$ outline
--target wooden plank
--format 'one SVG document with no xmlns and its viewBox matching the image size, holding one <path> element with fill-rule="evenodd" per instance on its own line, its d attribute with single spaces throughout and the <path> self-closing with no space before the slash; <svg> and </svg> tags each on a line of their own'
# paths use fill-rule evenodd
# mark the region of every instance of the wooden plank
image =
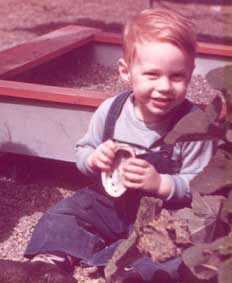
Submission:
<svg viewBox="0 0 232 283">
<path fill-rule="evenodd" d="M 33 67 L 46 62 L 63 54 L 81 46 L 93 40 L 93 36 L 101 30 L 98 29 L 80 26 L 69 25 L 50 33 L 27 42 L 15 47 L 0 52 L 0 79 L 6 79 L 10 78 L 15 75 L 27 70 Z"/>
<path fill-rule="evenodd" d="M 90 107 L 76 105 L 60 104 L 54 102 L 36 101 L 14 98 L 16 97 L 0 97 L 0 111 L 1 115 L 0 124 L 0 152 L 8 152 L 12 153 L 58 160 L 75 162 L 75 154 L 74 150 L 75 144 L 86 132 L 90 120 L 95 109 Z"/>
<path fill-rule="evenodd" d="M 122 45 L 122 35 L 118 33 L 104 32 L 99 32 L 94 35 L 94 40 L 97 44 L 97 42 L 113 44 L 118 45 Z"/>
<path fill-rule="evenodd" d="M 104 100 L 112 95 L 111 93 L 107 92 L 90 90 L 86 89 L 80 89 L 60 87 L 42 85 L 36 84 L 17 82 L 12 81 L 0 80 L 0 96 L 7 97 L 13 97 L 44 101 L 61 103 L 79 105 L 85 106 L 98 107 Z"/>
<path fill-rule="evenodd" d="M 198 42 L 198 53 L 207 55 L 211 55 L 227 57 L 232 57 L 232 46 L 230 45 L 224 45 L 209 43 L 202 42 Z"/>
<path fill-rule="evenodd" d="M 3 80 L 0 80 L 0 111 L 1 115 L 0 124 L 0 151 L 9 152 L 74 162 L 73 148 L 76 140 L 83 136 L 86 131 L 90 119 L 95 109 L 100 103 L 113 94 L 108 92 L 83 89 L 59 87 Z M 98 32 L 99 30 L 83 27 L 69 26 L 62 29 L 41 37 L 33 41 L 5 51 L 0 53 L 1 66 L 0 67 L 0 76 L 2 72 L 8 76 L 22 72 L 90 42 L 99 42 L 112 44 L 120 48 L 121 42 L 121 35 L 113 33 Z M 199 54 L 215 56 L 221 61 L 221 56 L 232 57 L 231 47 L 200 43 L 198 50 Z M 112 50 L 108 53 L 112 56 Z M 4 72 L 4 66 L 7 67 Z"/>
</svg>

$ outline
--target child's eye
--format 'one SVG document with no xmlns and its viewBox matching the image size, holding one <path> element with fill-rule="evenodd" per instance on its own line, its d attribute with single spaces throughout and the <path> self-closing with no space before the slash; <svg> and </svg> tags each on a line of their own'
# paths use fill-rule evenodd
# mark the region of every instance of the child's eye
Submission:
<svg viewBox="0 0 232 283">
<path fill-rule="evenodd" d="M 159 74 L 157 73 L 152 72 L 148 72 L 144 74 L 150 79 L 158 79 L 159 78 Z"/>
<path fill-rule="evenodd" d="M 185 80 L 185 75 L 183 74 L 173 74 L 171 78 L 173 81 L 178 81 L 176 82 L 183 81 Z"/>
</svg>

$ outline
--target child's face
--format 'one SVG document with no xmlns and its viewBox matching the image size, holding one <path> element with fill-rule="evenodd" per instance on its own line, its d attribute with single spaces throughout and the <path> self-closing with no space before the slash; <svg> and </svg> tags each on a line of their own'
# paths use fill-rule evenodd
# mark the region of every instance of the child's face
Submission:
<svg viewBox="0 0 232 283">
<path fill-rule="evenodd" d="M 125 61 L 119 61 L 119 70 L 123 79 L 131 83 L 134 95 L 134 102 L 136 114 L 138 118 L 148 122 L 162 120 L 166 114 L 182 103 L 186 95 L 187 87 L 193 71 L 193 63 L 187 54 L 172 44 L 165 42 L 154 41 L 149 43 L 137 44 L 135 55 L 130 65 L 128 66 Z M 120 70 L 120 63 L 123 70 Z"/>
</svg>

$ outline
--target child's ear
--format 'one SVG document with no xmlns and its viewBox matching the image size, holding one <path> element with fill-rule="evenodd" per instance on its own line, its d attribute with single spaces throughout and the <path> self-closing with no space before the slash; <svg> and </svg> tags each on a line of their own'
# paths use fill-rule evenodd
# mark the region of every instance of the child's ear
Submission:
<svg viewBox="0 0 232 283">
<path fill-rule="evenodd" d="M 121 57 L 118 61 L 118 68 L 120 76 L 123 82 L 127 84 L 130 83 L 130 74 L 129 67 L 125 60 L 122 58 Z"/>
</svg>

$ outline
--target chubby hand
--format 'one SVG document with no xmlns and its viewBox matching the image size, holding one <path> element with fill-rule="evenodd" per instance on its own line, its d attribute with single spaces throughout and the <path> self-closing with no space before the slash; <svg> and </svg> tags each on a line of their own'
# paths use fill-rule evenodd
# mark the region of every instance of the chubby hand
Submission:
<svg viewBox="0 0 232 283">
<path fill-rule="evenodd" d="M 99 145 L 95 150 L 88 158 L 88 163 L 91 169 L 99 169 L 102 171 L 106 171 L 106 172 L 110 170 L 113 162 L 114 156 L 115 158 L 116 147 L 115 143 L 111 140 L 107 140 L 107 141 Z"/>
<path fill-rule="evenodd" d="M 154 192 L 154 193 L 159 189 L 160 185 L 161 179 L 160 175 L 152 165 L 148 162 L 144 160 L 137 158 L 129 158 L 125 164 L 123 168 L 123 175 L 122 184 L 128 189 L 140 189 L 152 192 Z"/>
</svg>

